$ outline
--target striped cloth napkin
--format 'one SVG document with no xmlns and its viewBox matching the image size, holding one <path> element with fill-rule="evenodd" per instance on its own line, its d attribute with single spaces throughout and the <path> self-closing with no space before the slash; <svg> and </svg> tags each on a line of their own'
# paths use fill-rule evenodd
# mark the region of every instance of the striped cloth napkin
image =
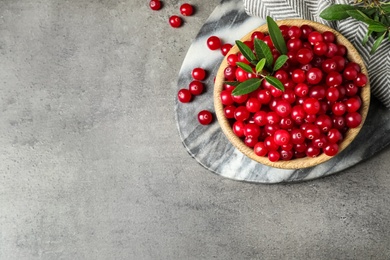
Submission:
<svg viewBox="0 0 390 260">
<path fill-rule="evenodd" d="M 322 10 L 333 4 L 347 4 L 354 1 L 342 0 L 254 0 L 243 0 L 246 13 L 252 16 L 256 16 L 264 18 L 271 16 L 274 20 L 278 20 L 296 18 L 301 18 L 319 22 L 328 25 L 341 33 L 354 45 L 361 55 L 364 60 L 368 70 L 370 81 L 372 94 L 384 104 L 388 108 L 390 108 L 390 41 L 385 40 L 375 54 L 371 55 L 370 51 L 374 41 L 371 36 L 366 46 L 362 46 L 362 40 L 367 30 L 366 25 L 353 19 L 347 19 L 340 21 L 326 21 L 319 17 Z M 390 0 L 386 0 L 382 2 L 387 2 Z"/>
</svg>

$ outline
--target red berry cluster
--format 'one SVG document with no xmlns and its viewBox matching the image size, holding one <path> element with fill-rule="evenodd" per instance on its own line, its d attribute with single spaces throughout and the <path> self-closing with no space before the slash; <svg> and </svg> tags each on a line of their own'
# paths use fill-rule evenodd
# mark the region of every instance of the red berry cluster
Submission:
<svg viewBox="0 0 390 260">
<path fill-rule="evenodd" d="M 187 3 L 185 3 L 180 6 L 180 13 L 184 16 L 190 16 L 194 13 L 194 9 L 192 5 Z M 177 28 L 181 26 L 183 21 L 181 17 L 177 15 L 173 15 L 169 17 L 169 23 L 173 28 Z M 151 0 L 149 3 L 150 8 L 153 10 L 160 10 L 162 7 L 162 2 L 159 0 Z"/>
<path fill-rule="evenodd" d="M 232 44 L 228 43 L 222 43 L 221 39 L 217 36 L 213 35 L 214 36 L 210 36 L 207 40 L 207 45 L 210 50 L 216 50 L 220 49 L 221 52 L 223 56 L 226 56 L 232 47 Z"/>
<path fill-rule="evenodd" d="M 184 88 L 179 90 L 177 96 L 178 96 L 178 100 L 183 103 L 190 103 L 194 95 L 195 96 L 202 94 L 204 90 L 204 84 L 201 82 L 207 77 L 206 72 L 203 68 L 197 67 L 199 68 L 194 68 L 191 73 L 191 75 L 193 79 L 189 84 L 188 88 Z M 203 110 L 198 113 L 198 120 L 201 124 L 206 125 L 210 124 L 212 122 L 213 118 L 212 113 L 206 110 Z"/>
<path fill-rule="evenodd" d="M 348 60 L 346 56 L 347 50 L 345 46 L 337 43 L 335 35 L 329 31 L 321 33 L 307 25 L 297 26 L 287 26 L 283 25 L 279 27 L 286 42 L 289 58 L 282 68 L 276 71 L 274 76 L 283 83 L 285 91 L 277 89 L 264 79 L 260 87 L 254 92 L 239 96 L 232 95 L 235 86 L 224 84 L 220 99 L 224 107 L 225 116 L 230 120 L 233 132 L 244 141 L 247 146 L 253 148 L 256 155 L 268 157 L 270 161 L 287 160 L 305 157 L 315 157 L 323 153 L 329 156 L 337 155 L 341 143 L 347 130 L 358 127 L 361 123 L 362 119 L 360 112 L 362 101 L 360 97 L 360 88 L 365 86 L 368 78 L 362 73 L 359 65 Z M 242 81 L 258 76 L 253 73 L 248 73 L 236 65 L 237 60 L 252 66 L 240 52 L 235 54 L 230 54 L 227 58 L 228 65 L 223 72 L 226 81 Z M 275 60 L 279 57 L 279 53 L 274 46 L 269 35 L 259 32 L 254 32 L 250 40 L 243 43 L 253 50 L 255 37 L 262 40 L 270 47 Z M 216 38 L 208 40 L 208 47 L 214 49 L 222 45 Z"/>
</svg>

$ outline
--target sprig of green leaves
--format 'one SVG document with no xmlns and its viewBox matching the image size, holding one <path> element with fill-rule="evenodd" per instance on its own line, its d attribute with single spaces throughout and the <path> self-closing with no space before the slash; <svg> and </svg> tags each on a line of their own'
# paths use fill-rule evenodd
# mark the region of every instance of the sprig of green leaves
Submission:
<svg viewBox="0 0 390 260">
<path fill-rule="evenodd" d="M 326 20 L 334 21 L 346 19 L 350 17 L 364 23 L 368 26 L 366 35 L 363 39 L 362 44 L 365 45 L 370 37 L 374 37 L 375 41 L 373 45 L 371 51 L 372 55 L 380 46 L 380 45 L 388 34 L 388 39 L 390 42 L 390 3 L 383 3 L 376 1 L 371 1 L 372 3 L 368 3 L 369 1 L 365 1 L 365 5 L 341 4 L 335 4 L 325 9 L 321 12 L 320 17 Z"/>
<path fill-rule="evenodd" d="M 256 77 L 247 80 L 243 82 L 231 81 L 224 82 L 235 87 L 231 95 L 237 96 L 251 93 L 259 88 L 263 80 L 265 80 L 276 88 L 284 91 L 284 86 L 278 79 L 272 76 L 274 72 L 280 69 L 288 59 L 286 43 L 278 26 L 274 20 L 270 17 L 267 17 L 268 32 L 275 47 L 281 54 L 275 61 L 270 47 L 263 41 L 256 38 L 254 40 L 254 51 L 241 41 L 237 40 L 236 44 L 239 50 L 249 63 L 237 62 L 236 65 L 245 71 L 256 75 Z"/>
</svg>

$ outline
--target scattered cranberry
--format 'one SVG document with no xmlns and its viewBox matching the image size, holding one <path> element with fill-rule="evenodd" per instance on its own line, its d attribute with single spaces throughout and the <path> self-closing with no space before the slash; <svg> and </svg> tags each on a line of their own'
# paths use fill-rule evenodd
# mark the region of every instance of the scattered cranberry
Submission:
<svg viewBox="0 0 390 260">
<path fill-rule="evenodd" d="M 185 16 L 190 16 L 192 15 L 194 10 L 193 6 L 187 3 L 185 3 L 180 6 L 180 13 Z"/>
<path fill-rule="evenodd" d="M 198 121 L 203 125 L 207 125 L 211 123 L 213 119 L 213 117 L 210 111 L 206 110 L 203 110 L 198 113 Z"/>
<path fill-rule="evenodd" d="M 192 95 L 199 95 L 203 93 L 204 86 L 202 82 L 198 81 L 192 81 L 189 85 L 189 89 Z"/>
<path fill-rule="evenodd" d="M 151 0 L 149 4 L 149 5 L 151 9 L 157 11 L 155 10 L 160 10 L 162 6 L 162 4 L 160 0 Z"/>
<path fill-rule="evenodd" d="M 222 44 L 220 38 L 216 36 L 210 36 L 207 40 L 207 45 L 210 50 L 216 50 L 220 48 Z"/>
<path fill-rule="evenodd" d="M 181 26 L 182 24 L 182 20 L 179 16 L 175 15 L 171 16 L 169 19 L 169 23 L 173 28 L 177 28 Z"/>
<path fill-rule="evenodd" d="M 206 75 L 206 71 L 204 69 L 200 68 L 194 68 L 192 71 L 192 76 L 194 80 L 198 80 L 200 81 L 204 79 L 205 79 Z"/>
<path fill-rule="evenodd" d="M 183 103 L 187 103 L 191 101 L 192 97 L 192 95 L 190 91 L 191 90 L 185 89 L 180 89 L 178 93 L 178 100 Z"/>
</svg>

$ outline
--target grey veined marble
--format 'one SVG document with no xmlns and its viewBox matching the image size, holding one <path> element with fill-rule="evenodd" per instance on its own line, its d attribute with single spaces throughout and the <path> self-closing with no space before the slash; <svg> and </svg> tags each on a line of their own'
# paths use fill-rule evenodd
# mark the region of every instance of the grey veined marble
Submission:
<svg viewBox="0 0 390 260">
<path fill-rule="evenodd" d="M 217 7 L 201 29 L 188 51 L 179 74 L 177 89 L 186 88 L 191 81 L 191 70 L 196 67 L 202 67 L 208 71 L 208 77 L 204 82 L 207 90 L 202 95 L 195 97 L 191 103 L 183 104 L 176 100 L 175 106 L 176 120 L 181 139 L 189 154 L 203 166 L 213 172 L 224 177 L 236 180 L 260 183 L 269 183 L 292 182 L 314 179 L 341 171 L 370 157 L 388 145 L 390 141 L 390 111 L 381 106 L 376 99 L 372 99 L 370 110 L 365 124 L 360 133 L 351 145 L 340 154 L 325 163 L 315 167 L 296 170 L 283 170 L 262 165 L 248 158 L 232 146 L 224 135 L 216 119 L 211 125 L 205 126 L 200 125 L 197 120 L 197 113 L 204 109 L 214 111 L 213 102 L 213 78 L 223 57 L 219 51 L 211 51 L 206 46 L 206 39 L 212 35 L 218 35 L 225 43 L 232 43 L 265 22 L 259 18 L 247 16 L 241 0 L 225 0 Z"/>
</svg>

